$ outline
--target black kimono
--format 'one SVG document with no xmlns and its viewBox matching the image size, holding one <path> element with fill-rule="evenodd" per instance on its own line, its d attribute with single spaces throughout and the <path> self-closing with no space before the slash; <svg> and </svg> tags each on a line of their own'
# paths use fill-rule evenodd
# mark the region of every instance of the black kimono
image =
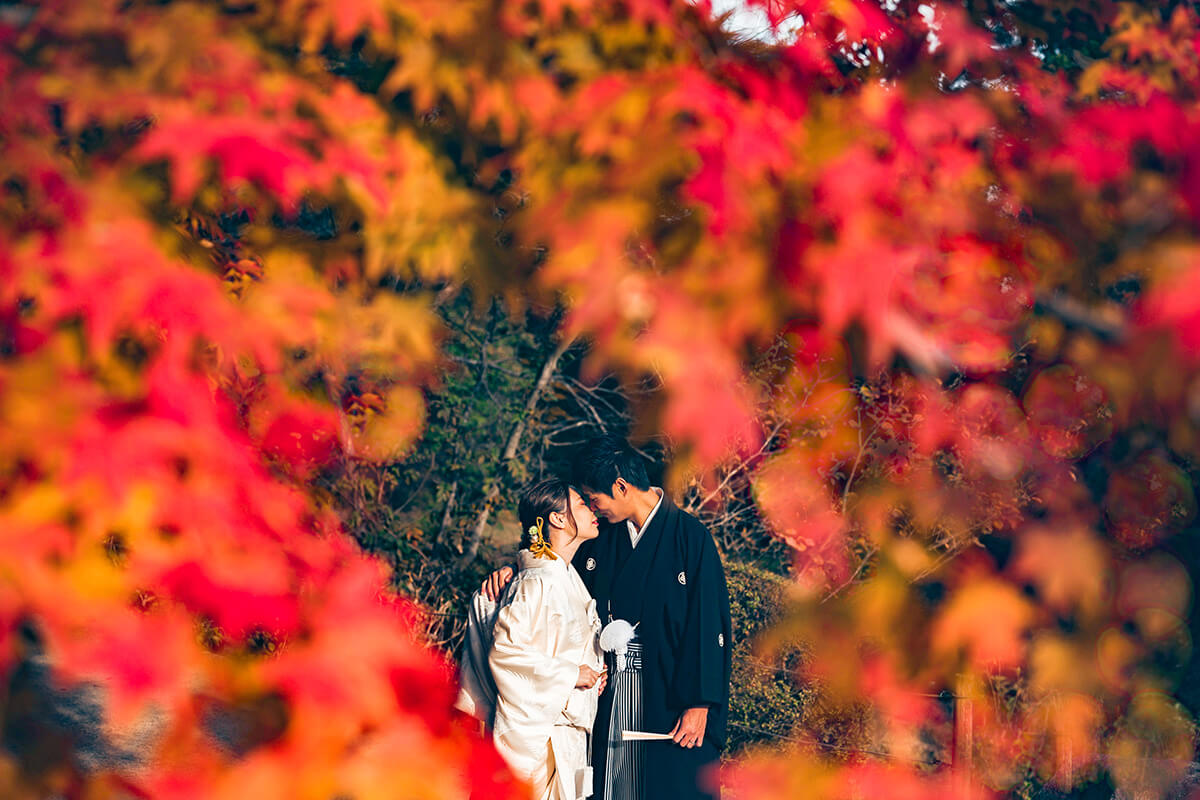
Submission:
<svg viewBox="0 0 1200 800">
<path fill-rule="evenodd" d="M 602 624 L 618 618 L 637 624 L 637 640 L 641 646 L 641 721 L 645 732 L 669 733 L 687 708 L 705 706 L 709 708 L 703 745 L 688 750 L 668 740 L 639 743 L 639 784 L 631 794 L 645 798 L 717 798 L 715 767 L 725 740 L 732 649 L 729 601 L 723 568 L 712 536 L 701 523 L 665 498 L 634 549 L 626 523 L 605 526 L 598 539 L 583 544 L 572 561 L 595 599 Z M 614 693 L 610 688 L 603 694 L 593 732 L 594 800 L 604 800 L 607 737 Z M 701 771 L 712 765 L 715 772 L 703 782 L 714 786 L 711 794 L 700 789 Z"/>
</svg>

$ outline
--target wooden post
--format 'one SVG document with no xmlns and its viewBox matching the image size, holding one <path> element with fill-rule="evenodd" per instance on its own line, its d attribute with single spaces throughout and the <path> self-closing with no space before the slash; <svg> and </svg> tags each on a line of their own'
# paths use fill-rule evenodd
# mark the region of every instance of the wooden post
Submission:
<svg viewBox="0 0 1200 800">
<path fill-rule="evenodd" d="M 1072 742 L 1068 740 L 1066 749 L 1065 762 L 1065 774 L 1063 778 L 1063 784 L 1069 791 L 1074 785 L 1075 781 L 1074 772 L 1073 753 Z"/>
<path fill-rule="evenodd" d="M 955 686 L 952 754 L 952 763 L 955 775 L 958 800 L 971 800 L 973 748 L 973 706 L 967 692 L 968 684 L 960 674 Z"/>
</svg>

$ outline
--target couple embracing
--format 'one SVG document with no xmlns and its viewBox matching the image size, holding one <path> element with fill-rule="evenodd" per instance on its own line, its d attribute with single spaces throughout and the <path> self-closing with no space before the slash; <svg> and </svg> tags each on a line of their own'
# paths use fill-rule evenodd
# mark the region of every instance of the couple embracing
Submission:
<svg viewBox="0 0 1200 800">
<path fill-rule="evenodd" d="M 509 566 L 495 572 L 473 600 L 461 672 L 459 707 L 486 722 L 497 747 L 514 771 L 531 784 L 537 800 L 699 798 L 719 797 L 716 767 L 725 736 L 732 646 L 728 595 L 720 557 L 708 529 L 650 485 L 642 460 L 624 440 L 604 436 L 589 443 L 577 467 L 576 486 L 552 478 L 529 487 L 521 495 L 518 511 L 523 533 L 515 574 Z"/>
</svg>

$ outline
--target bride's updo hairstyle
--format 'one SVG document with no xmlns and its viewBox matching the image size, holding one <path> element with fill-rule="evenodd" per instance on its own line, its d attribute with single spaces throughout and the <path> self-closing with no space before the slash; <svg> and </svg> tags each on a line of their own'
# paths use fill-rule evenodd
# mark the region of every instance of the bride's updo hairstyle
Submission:
<svg viewBox="0 0 1200 800">
<path fill-rule="evenodd" d="M 527 550 L 533 542 L 533 538 L 530 534 L 530 528 L 536 527 L 537 520 L 540 516 L 545 522 L 543 536 L 549 542 L 549 515 L 553 512 L 559 512 L 566 515 L 569 529 L 577 533 L 577 525 L 570 508 L 570 485 L 556 478 L 548 478 L 526 487 L 520 495 L 518 506 L 518 516 L 521 527 L 520 547 Z"/>
</svg>

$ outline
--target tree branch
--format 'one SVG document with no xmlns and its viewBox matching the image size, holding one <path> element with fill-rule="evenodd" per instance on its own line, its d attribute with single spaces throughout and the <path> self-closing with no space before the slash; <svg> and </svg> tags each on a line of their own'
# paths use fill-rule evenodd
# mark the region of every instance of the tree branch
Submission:
<svg viewBox="0 0 1200 800">
<path fill-rule="evenodd" d="M 555 372 L 562 357 L 573 343 L 574 338 L 564 338 L 546 360 L 532 389 L 526 399 L 522 412 L 514 425 L 500 459 L 500 469 L 505 469 L 508 462 L 515 457 L 528 421 Z M 467 564 L 476 557 L 493 506 L 499 495 L 501 485 L 497 481 L 488 492 L 482 507 L 477 516 L 461 559 L 461 564 Z"/>
</svg>

